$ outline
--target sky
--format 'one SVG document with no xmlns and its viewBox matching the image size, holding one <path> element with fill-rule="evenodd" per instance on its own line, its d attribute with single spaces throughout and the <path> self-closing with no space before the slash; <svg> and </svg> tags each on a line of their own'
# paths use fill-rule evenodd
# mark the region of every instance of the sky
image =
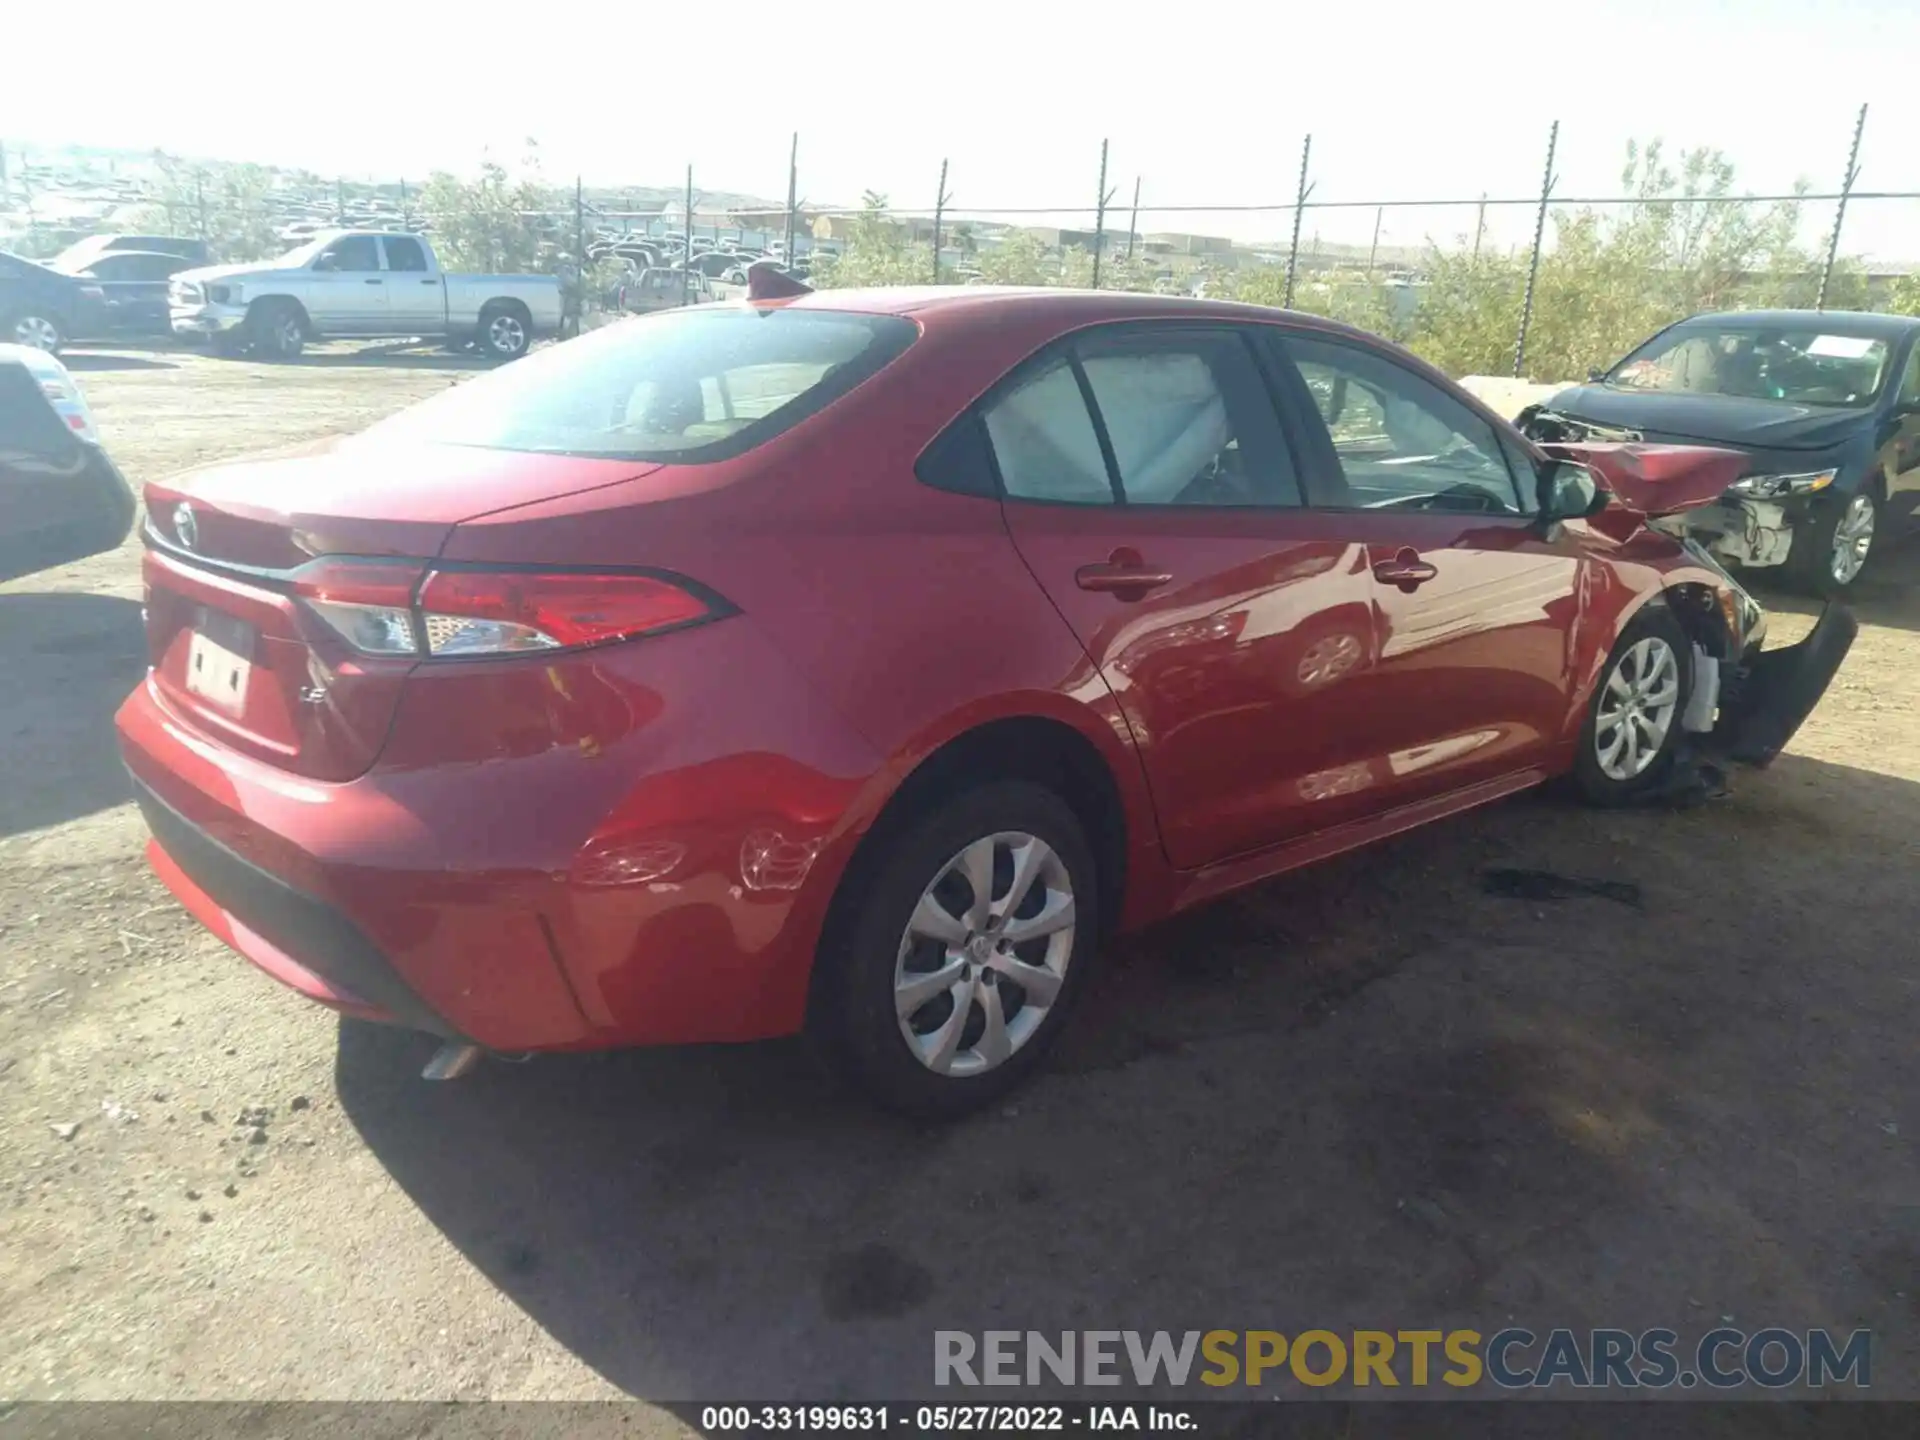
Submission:
<svg viewBox="0 0 1920 1440">
<path fill-rule="evenodd" d="M 1287 214 L 1150 214 L 1151 205 L 1283 205 L 1293 194 L 1304 136 L 1311 131 L 1313 199 L 1368 200 L 1537 194 L 1550 122 L 1559 120 L 1558 195 L 1615 195 L 1629 139 L 1719 147 L 1736 163 L 1740 189 L 1772 194 L 1804 178 L 1819 192 L 1838 189 L 1858 107 L 1869 104 L 1858 187 L 1920 191 L 1920 3 L 1910 0 L 1619 0 L 1282 6 L 1259 0 L 1112 0 L 883 4 L 859 0 L 743 0 L 664 11 L 628 3 L 490 6 L 429 0 L 341 8 L 206 0 L 182 7 L 98 0 L 88 7 L 85 85 L 74 84 L 71 15 L 35 0 L 0 0 L 0 135 L 15 143 L 106 145 L 291 165 L 363 179 L 419 178 L 436 169 L 470 171 L 487 152 L 511 162 L 536 138 L 549 178 L 673 186 L 693 163 L 696 186 L 784 199 L 790 136 L 798 130 L 801 198 L 848 204 L 871 188 L 901 206 L 931 208 L 943 157 L 954 207 L 1080 206 L 1090 222 L 1102 139 L 1109 141 L 1109 182 L 1123 211 L 1141 179 L 1142 228 L 1285 238 Z M 1920 261 L 1920 201 L 1856 202 L 1847 215 L 1846 251 Z M 1382 243 L 1415 244 L 1472 230 L 1473 207 L 1385 211 Z M 1307 235 L 1366 244 L 1376 216 L 1371 210 L 1309 212 Z M 1492 213 L 1498 243 L 1523 241 L 1533 217 L 1521 207 Z M 1820 205 L 1807 223 L 1824 231 L 1832 207 Z"/>
</svg>

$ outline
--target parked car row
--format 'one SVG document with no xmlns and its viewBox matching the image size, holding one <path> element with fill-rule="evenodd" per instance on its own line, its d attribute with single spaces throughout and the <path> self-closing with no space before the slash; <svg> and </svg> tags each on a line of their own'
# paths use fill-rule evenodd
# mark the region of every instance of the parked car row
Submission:
<svg viewBox="0 0 1920 1440">
<path fill-rule="evenodd" d="M 116 235 L 84 239 L 43 264 L 0 252 L 0 341 L 30 346 L 53 354 L 70 341 L 113 341 L 170 334 L 166 288 L 172 276 L 206 259 L 204 242 L 162 236 Z"/>
<path fill-rule="evenodd" d="M 331 1009 L 440 1036 L 430 1077 L 458 1075 L 483 1055 L 812 1034 L 875 1101 L 927 1117 L 990 1103 L 1043 1062 L 1115 932 L 1560 775 L 1600 806 L 1672 794 L 1698 755 L 1767 764 L 1818 701 L 1853 640 L 1852 616 L 1834 604 L 1799 645 L 1767 649 L 1762 609 L 1700 542 L 1670 532 L 1751 470 L 1748 456 L 1720 447 L 1531 439 L 1405 351 L 1336 323 L 1259 307 L 1126 294 L 983 290 L 821 292 L 757 266 L 744 304 L 679 309 L 610 326 L 474 380 L 302 457 L 234 462 L 148 484 L 145 571 L 151 671 L 118 713 L 119 739 L 163 883 L 216 935 L 279 981 Z"/>
</svg>

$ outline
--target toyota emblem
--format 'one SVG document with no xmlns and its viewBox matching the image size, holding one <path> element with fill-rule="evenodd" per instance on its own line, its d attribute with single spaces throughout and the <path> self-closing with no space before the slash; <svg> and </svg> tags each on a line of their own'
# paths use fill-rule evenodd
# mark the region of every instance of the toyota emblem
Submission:
<svg viewBox="0 0 1920 1440">
<path fill-rule="evenodd" d="M 192 549 L 197 545 L 197 520 L 194 512 L 189 504 L 183 502 L 175 507 L 172 519 L 177 541 L 183 548 Z"/>
</svg>

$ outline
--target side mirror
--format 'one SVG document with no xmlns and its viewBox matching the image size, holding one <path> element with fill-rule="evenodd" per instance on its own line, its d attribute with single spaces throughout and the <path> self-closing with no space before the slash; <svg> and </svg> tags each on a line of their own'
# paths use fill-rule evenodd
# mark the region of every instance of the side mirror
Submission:
<svg viewBox="0 0 1920 1440">
<path fill-rule="evenodd" d="M 1586 518 L 1604 507 L 1607 497 L 1588 468 L 1568 461 L 1549 461 L 1542 470 L 1539 487 L 1540 519 L 1548 524 Z"/>
<path fill-rule="evenodd" d="M 1604 381 L 1606 377 L 1606 372 L 1598 368 L 1590 368 L 1587 372 L 1587 379 L 1588 383 L 1600 383 Z"/>
</svg>

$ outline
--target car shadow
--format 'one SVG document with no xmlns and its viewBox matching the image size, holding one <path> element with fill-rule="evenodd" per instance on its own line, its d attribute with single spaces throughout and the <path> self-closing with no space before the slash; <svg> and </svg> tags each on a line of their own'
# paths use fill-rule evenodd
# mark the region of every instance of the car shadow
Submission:
<svg viewBox="0 0 1920 1440">
<path fill-rule="evenodd" d="M 1854 1264 L 1827 1258 L 1842 1236 L 1889 1235 L 1886 1201 L 1908 1173 L 1881 1111 L 1920 1091 L 1914 995 L 1899 964 L 1920 913 L 1903 869 L 1867 863 L 1920 828 L 1920 785 L 1790 756 L 1697 812 L 1587 812 L 1546 797 L 1504 803 L 1283 878 L 1115 945 L 1047 1074 L 984 1115 L 925 1129 L 869 1110 L 825 1081 L 800 1042 L 544 1057 L 524 1065 L 488 1064 L 454 1085 L 418 1081 L 431 1041 L 343 1021 L 335 1074 L 341 1104 L 374 1156 L 463 1256 L 575 1355 L 623 1390 L 652 1400 L 908 1398 L 933 1394 L 934 1331 L 1455 1326 L 1665 1324 L 1695 1336 L 1721 1312 L 1898 1328 L 1910 1312 L 1914 1255 L 1890 1240 Z M 1518 900 L 1486 893 L 1480 871 L 1514 863 L 1637 882 L 1644 902 Z M 1875 1388 L 1909 1394 L 1917 1377 L 1876 1353 Z M 1875 1124 L 1838 1124 L 1836 1108 L 1870 1110 Z M 1738 885 L 1716 871 L 1740 853 Z"/>
<path fill-rule="evenodd" d="M 139 683 L 148 663 L 145 636 L 138 601 L 100 594 L 0 591 L 0 661 L 8 680 L 0 690 L 0 736 L 7 736 L 7 764 L 0 768 L 0 837 L 41 828 L 111 807 L 132 798 L 114 741 L 113 717 L 123 699 Z"/>
<path fill-rule="evenodd" d="M 68 347 L 60 356 L 62 362 L 70 371 L 78 373 L 121 371 L 152 371 L 175 370 L 181 368 L 178 361 L 149 356 L 113 352 L 77 351 Z"/>
<path fill-rule="evenodd" d="M 308 350 L 294 364 L 325 368 L 375 367 L 445 371 L 470 371 L 494 368 L 491 361 L 476 353 L 421 350 L 415 344 L 338 351 Z"/>
<path fill-rule="evenodd" d="M 1910 535 L 1888 544 L 1874 554 L 1846 602 L 1863 624 L 1920 631 L 1920 535 Z M 1822 607 L 1820 600 L 1784 590 L 1768 579 L 1767 571 L 1750 571 L 1739 577 L 1768 610 L 1801 615 L 1817 615 Z"/>
</svg>

